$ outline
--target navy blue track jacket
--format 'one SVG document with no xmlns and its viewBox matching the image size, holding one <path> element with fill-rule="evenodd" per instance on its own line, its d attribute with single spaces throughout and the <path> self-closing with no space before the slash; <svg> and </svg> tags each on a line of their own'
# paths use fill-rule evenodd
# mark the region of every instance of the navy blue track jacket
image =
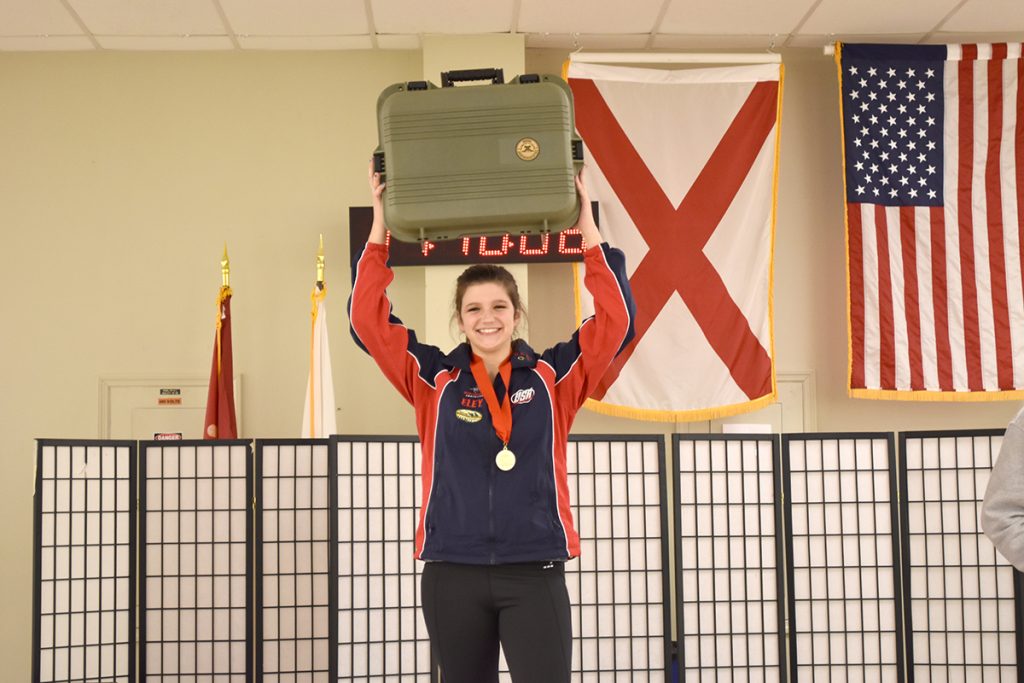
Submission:
<svg viewBox="0 0 1024 683">
<path fill-rule="evenodd" d="M 573 524 L 566 470 L 567 437 L 576 413 L 616 355 L 632 338 L 635 307 L 630 291 L 622 252 L 603 243 L 585 251 L 585 285 L 594 297 L 595 314 L 583 321 L 570 340 L 538 354 L 520 339 L 512 344 L 510 387 L 506 388 L 512 404 L 512 430 L 508 447 L 516 454 L 516 466 L 508 471 L 498 470 L 494 457 L 503 446 L 494 431 L 489 412 L 470 369 L 471 349 L 465 342 L 446 354 L 437 347 L 418 342 L 414 333 L 392 314 L 386 290 L 394 276 L 387 264 L 387 246 L 368 243 L 356 259 L 349 309 L 351 331 L 357 343 L 372 356 L 387 378 L 414 407 L 421 446 L 423 499 L 415 540 L 416 558 L 474 564 L 492 564 L 567 559 L 579 555 L 579 538 Z M 506 390 L 499 376 L 495 381 L 499 400 Z"/>
</svg>

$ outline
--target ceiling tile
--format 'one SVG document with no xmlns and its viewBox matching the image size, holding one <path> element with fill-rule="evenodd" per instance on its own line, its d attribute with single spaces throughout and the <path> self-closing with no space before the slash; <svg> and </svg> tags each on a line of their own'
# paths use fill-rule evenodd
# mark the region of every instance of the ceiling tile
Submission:
<svg viewBox="0 0 1024 683">
<path fill-rule="evenodd" d="M 252 50 L 331 49 L 421 49 L 423 34 L 484 34 L 522 32 L 528 48 L 613 50 L 766 50 L 774 38 L 775 46 L 820 48 L 839 37 L 854 42 L 943 42 L 1024 41 L 1024 0 L 859 0 L 633 0 L 621 3 L 615 0 L 442 0 L 442 4 L 413 0 L 0 0 L 0 37 L 28 39 L 3 41 L 0 51 L 90 49 L 95 46 L 83 33 L 92 33 L 108 49 L 198 50 L 242 48 Z M 80 27 L 73 14 L 77 13 L 86 28 Z M 789 33 L 800 24 L 800 35 Z M 74 40 L 53 40 L 64 35 Z"/>
<path fill-rule="evenodd" d="M 219 0 L 234 33 L 242 35 L 259 36 L 273 36 L 316 35 L 331 36 L 368 34 L 369 29 L 364 0 Z"/>
<path fill-rule="evenodd" d="M 193 34 L 204 35 L 226 35 L 226 29 L 211 0 L 67 0 L 93 34 L 109 36 L 121 35 L 134 36 L 177 36 Z"/>
<path fill-rule="evenodd" d="M 355 50 L 372 49 L 373 45 L 369 35 L 324 36 L 320 35 L 308 36 L 239 36 L 236 37 L 241 48 L 252 50 Z"/>
<path fill-rule="evenodd" d="M 920 33 L 910 34 L 870 34 L 829 36 L 823 35 L 804 34 L 792 37 L 785 47 L 802 48 L 822 48 L 833 45 L 837 40 L 849 43 L 928 44 L 962 43 L 967 42 L 985 43 L 1002 42 L 1019 42 L 1023 39 L 1019 32 L 991 33 L 946 32 L 942 31 L 929 34 Z"/>
<path fill-rule="evenodd" d="M 977 43 L 1024 42 L 1024 34 L 1020 31 L 966 32 L 937 31 L 931 34 L 923 42 L 930 44 L 955 43 Z"/>
<path fill-rule="evenodd" d="M 813 0 L 774 0 L 770 2 L 759 2 L 748 0 L 675 0 L 670 4 L 658 29 L 660 33 L 692 35 L 697 34 L 727 35 L 738 34 L 787 34 L 795 28 L 813 5 Z"/>
<path fill-rule="evenodd" d="M 649 39 L 649 34 L 645 33 L 635 34 L 583 34 L 578 36 L 567 33 L 545 33 L 527 33 L 526 40 L 526 48 L 556 48 L 573 50 L 579 48 L 592 51 L 603 50 L 637 50 L 644 49 Z"/>
<path fill-rule="evenodd" d="M 28 36 L 0 37 L 0 51 L 22 51 L 26 52 L 37 51 L 79 51 L 94 50 L 95 46 L 87 36 L 50 36 Z"/>
<path fill-rule="evenodd" d="M 903 2 L 892 0 L 861 0 L 854 2 L 847 0 L 823 0 L 800 29 L 800 33 L 827 34 L 855 34 L 870 35 L 927 33 L 936 27 L 940 22 L 960 0 L 929 0 L 925 2 Z"/>
<path fill-rule="evenodd" d="M 794 34 L 789 36 L 785 43 L 785 47 L 807 48 L 822 47 L 829 45 L 833 45 L 837 39 L 833 36 L 822 34 L 805 33 L 803 34 Z"/>
<path fill-rule="evenodd" d="M 234 49 L 234 45 L 228 36 L 95 36 L 103 49 L 117 50 L 162 51 L 188 51 L 229 50 Z"/>
<path fill-rule="evenodd" d="M 666 49 L 739 50 L 757 49 L 766 51 L 773 47 L 780 48 L 787 37 L 785 34 L 774 36 L 765 34 L 753 35 L 685 35 L 660 33 L 654 37 L 652 47 Z"/>
<path fill-rule="evenodd" d="M 446 0 L 444 7 L 438 7 L 436 3 L 419 0 L 370 0 L 374 27 L 377 32 L 391 34 L 481 34 L 510 31 L 514 8 L 514 0 L 491 0 L 487 2 L 476 0 Z"/>
<path fill-rule="evenodd" d="M 72 16 L 58 0 L 4 0 L 0 5 L 0 35 L 7 36 L 82 35 L 82 31 Z"/>
<path fill-rule="evenodd" d="M 548 0 L 521 0 L 517 32 L 529 33 L 632 34 L 650 33 L 654 28 L 663 0 L 632 0 L 628 2 L 606 1 L 599 7 L 594 7 L 594 2 L 586 0 L 561 0 L 555 3 Z"/>
<path fill-rule="evenodd" d="M 792 36 L 786 46 L 795 48 L 812 47 L 818 47 L 823 48 L 827 45 L 833 45 L 836 41 L 852 43 L 880 43 L 903 44 L 918 44 L 923 38 L 925 33 L 894 33 L 892 34 L 847 34 L 825 35 L 803 34 Z"/>
<path fill-rule="evenodd" d="M 413 50 L 417 50 L 421 48 L 421 41 L 419 36 L 415 34 L 378 34 L 376 37 L 378 47 L 382 49 Z"/>
<path fill-rule="evenodd" d="M 939 29 L 944 32 L 1016 32 L 1015 41 L 1024 41 L 1024 3 L 1020 0 L 986 0 L 982 2 L 968 2 L 957 10 Z"/>
</svg>

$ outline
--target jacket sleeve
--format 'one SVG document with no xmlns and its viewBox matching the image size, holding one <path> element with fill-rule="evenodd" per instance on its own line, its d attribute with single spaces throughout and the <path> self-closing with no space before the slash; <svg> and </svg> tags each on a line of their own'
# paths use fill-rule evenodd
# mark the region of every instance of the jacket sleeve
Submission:
<svg viewBox="0 0 1024 683">
<path fill-rule="evenodd" d="M 593 297 L 595 312 L 581 323 L 569 341 L 558 344 L 545 352 L 541 358 L 554 368 L 560 401 L 564 399 L 572 410 L 578 409 L 591 394 L 615 357 L 634 337 L 635 305 L 629 285 L 624 254 L 618 249 L 603 243 L 587 250 L 584 257 L 585 272 L 584 284 Z"/>
<path fill-rule="evenodd" d="M 1009 426 L 1002 442 L 998 457 L 993 467 L 984 497 L 981 514 L 981 522 L 983 530 L 998 551 L 1020 571 L 1024 571 L 1024 429 L 1022 423 L 1023 411 Z"/>
<path fill-rule="evenodd" d="M 356 257 L 353 267 L 353 286 L 348 305 L 351 334 L 357 345 L 372 357 L 385 376 L 409 403 L 415 404 L 416 389 L 434 388 L 434 378 L 440 369 L 441 351 L 435 347 L 417 342 L 414 331 L 404 326 L 401 320 L 392 313 L 392 307 L 385 290 L 395 277 L 387 264 L 388 251 L 385 245 L 368 243 Z"/>
</svg>

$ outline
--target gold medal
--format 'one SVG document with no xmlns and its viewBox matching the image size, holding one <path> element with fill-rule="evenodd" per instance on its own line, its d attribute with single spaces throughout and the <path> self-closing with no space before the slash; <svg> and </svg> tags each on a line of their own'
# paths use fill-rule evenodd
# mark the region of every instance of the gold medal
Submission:
<svg viewBox="0 0 1024 683">
<path fill-rule="evenodd" d="M 498 468 L 503 471 L 508 471 L 514 468 L 516 462 L 516 458 L 513 452 L 506 447 L 508 446 L 502 448 L 496 455 L 495 462 Z"/>
</svg>

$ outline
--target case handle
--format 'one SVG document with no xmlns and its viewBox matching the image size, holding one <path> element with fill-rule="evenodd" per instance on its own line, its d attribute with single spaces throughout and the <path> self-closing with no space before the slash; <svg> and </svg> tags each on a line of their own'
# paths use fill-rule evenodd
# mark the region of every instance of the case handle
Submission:
<svg viewBox="0 0 1024 683">
<path fill-rule="evenodd" d="M 457 82 L 489 80 L 494 84 L 504 84 L 503 68 L 485 68 L 483 69 L 454 70 L 441 73 L 442 87 L 451 87 Z"/>
</svg>

